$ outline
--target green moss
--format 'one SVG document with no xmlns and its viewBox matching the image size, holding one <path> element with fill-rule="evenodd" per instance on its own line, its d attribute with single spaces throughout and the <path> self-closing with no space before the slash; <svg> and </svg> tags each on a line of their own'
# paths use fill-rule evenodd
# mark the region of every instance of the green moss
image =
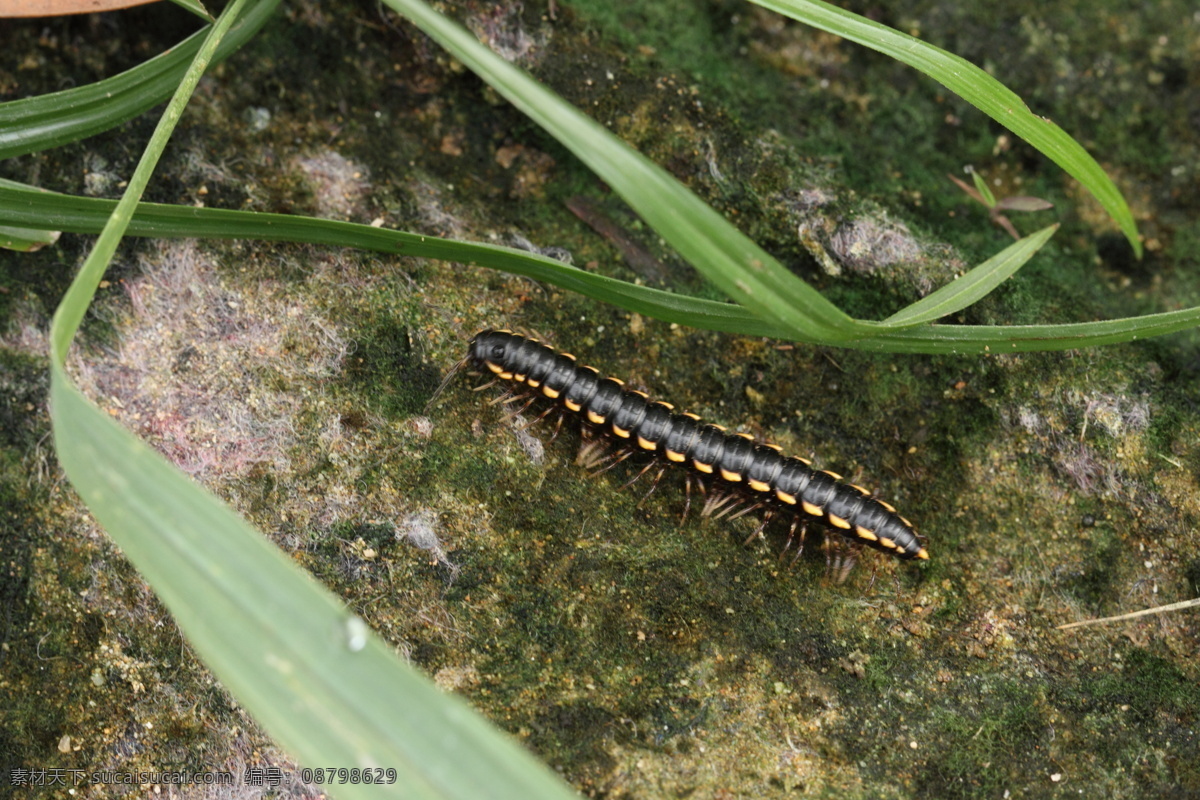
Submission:
<svg viewBox="0 0 1200 800">
<path fill-rule="evenodd" d="M 370 327 L 356 331 L 354 338 L 356 345 L 354 353 L 350 357 L 346 375 L 356 392 L 369 400 L 371 410 L 389 417 L 401 417 L 420 412 L 441 380 L 439 369 L 425 359 L 413 341 L 411 328 L 397 320 L 379 320 Z"/>
<path fill-rule="evenodd" d="M 1090 694 L 1098 709 L 1115 704 L 1127 705 L 1133 718 L 1144 724 L 1163 714 L 1169 715 L 1179 725 L 1192 725 L 1200 716 L 1200 689 L 1194 677 L 1189 677 L 1173 662 L 1143 648 L 1134 647 L 1126 651 L 1122 671 L 1107 674 L 1096 682 Z"/>
<path fill-rule="evenodd" d="M 994 797 L 1016 785 L 1026 785 L 1032 772 L 1044 770 L 1034 754 L 1046 741 L 1046 719 L 1037 690 L 1017 682 L 1001 682 L 986 688 L 981 694 L 980 702 L 935 711 L 931 722 L 936 726 L 938 741 L 929 743 L 934 753 L 929 759 L 917 784 L 921 793 L 948 798 L 975 798 Z"/>
<path fill-rule="evenodd" d="M 1123 544 L 1113 531 L 1106 526 L 1093 529 L 1088 538 L 1086 547 L 1093 552 L 1087 560 L 1087 568 L 1070 582 L 1071 590 L 1090 608 L 1103 607 L 1103 603 L 1112 598 L 1127 576 L 1122 574 L 1121 560 L 1116 557 Z"/>
</svg>

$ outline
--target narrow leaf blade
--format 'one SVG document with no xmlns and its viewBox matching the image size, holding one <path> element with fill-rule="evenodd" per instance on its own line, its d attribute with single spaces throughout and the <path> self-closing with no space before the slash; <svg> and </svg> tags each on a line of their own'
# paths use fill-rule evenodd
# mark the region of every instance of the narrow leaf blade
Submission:
<svg viewBox="0 0 1200 800">
<path fill-rule="evenodd" d="M 996 200 L 994 195 L 991 191 L 986 182 L 977 171 L 971 169 L 971 174 L 975 188 L 979 193 L 985 206 L 990 209 L 996 207 Z"/>
<path fill-rule="evenodd" d="M 577 156 L 623 198 L 650 226 L 729 297 L 797 338 L 830 343 L 847 341 L 864 332 L 860 325 L 793 274 L 667 172 L 541 84 L 488 49 L 462 27 L 432 10 L 422 0 L 384 0 L 387 5 L 405 16 Z"/>
<path fill-rule="evenodd" d="M 1054 207 L 1053 203 L 1044 199 L 1030 196 L 1010 196 L 999 201 L 996 205 L 997 210 L 1004 211 L 1034 212 L 1039 211 L 1048 210 Z"/>
<path fill-rule="evenodd" d="M 1024 265 L 1050 238 L 1059 227 L 1056 223 L 1018 241 L 950 283 L 942 287 L 885 320 L 883 324 L 893 327 L 905 327 L 930 322 L 961 310 L 985 296 Z"/>
<path fill-rule="evenodd" d="M 885 54 L 926 74 L 963 98 L 1046 155 L 1091 192 L 1116 222 L 1140 259 L 1142 247 L 1136 224 L 1125 200 L 1111 179 L 1079 143 L 1049 119 L 1034 114 L 1017 95 L 980 68 L 960 57 L 886 26 L 818 0 L 752 0 L 757 4 L 796 20 L 835 34 Z"/>
<path fill-rule="evenodd" d="M 0 104 L 0 160 L 57 146 L 88 137 L 117 126 L 166 100 L 178 85 L 209 31 L 206 27 L 166 52 L 113 77 L 75 88 Z M 227 58 L 253 36 L 271 16 L 280 0 L 254 0 L 248 6 L 215 54 L 216 61 Z"/>
<path fill-rule="evenodd" d="M 394 783 L 330 785 L 338 798 L 553 798 L 560 800 L 577 797 L 554 774 L 462 702 L 400 662 L 390 648 L 260 533 L 80 395 L 60 368 L 54 366 L 51 387 L 56 447 L 61 463 L 84 502 L 167 606 L 190 642 L 226 686 L 265 728 L 305 765 L 395 768 L 399 775 Z"/>
<path fill-rule="evenodd" d="M 740 306 L 665 292 L 579 270 L 531 253 L 485 244 L 453 241 L 345 222 L 284 215 L 142 203 L 138 208 L 129 228 L 130 235 L 284 241 L 366 249 L 477 265 L 523 275 L 663 320 L 707 330 L 784 339 L 794 338 L 789 330 L 759 318 Z M 883 352 L 912 353 L 965 353 L 1049 351 L 1096 346 L 1171 333 L 1200 325 L 1200 307 L 1158 314 L 1086 323 L 1010 326 L 916 325 L 897 327 L 887 323 L 859 322 L 869 334 L 841 346 Z M 0 223 L 27 225 L 41 221 L 62 230 L 81 233 L 98 233 L 114 201 L 64 195 L 26 187 L 0 179 Z"/>
</svg>

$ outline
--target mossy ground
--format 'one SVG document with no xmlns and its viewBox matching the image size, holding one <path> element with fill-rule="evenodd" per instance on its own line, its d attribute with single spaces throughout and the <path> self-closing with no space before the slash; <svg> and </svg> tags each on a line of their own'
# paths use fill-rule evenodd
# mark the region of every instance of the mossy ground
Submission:
<svg viewBox="0 0 1200 800">
<path fill-rule="evenodd" d="M 1188 797 L 1200 793 L 1195 611 L 1063 633 L 1055 625 L 1186 599 L 1200 591 L 1196 477 L 1200 462 L 1196 334 L 1095 351 L 971 359 L 879 356 L 750 340 L 668 327 L 523 280 L 455 265 L 256 243 L 160 246 L 132 241 L 114 266 L 74 370 L 98 402 L 228 499 L 431 675 L 519 737 L 586 794 L 610 797 Z M 1195 109 L 1200 28 L 1188 3 L 1078 14 L 1072 4 L 872 5 L 871 15 L 981 63 L 1097 153 L 1131 201 L 1147 239 L 1148 257 L 1137 263 L 1088 199 L 1044 159 L 908 68 L 740 3 L 562 4 L 456 5 L 455 15 L 673 172 L 853 314 L 881 317 L 1006 245 L 1004 234 L 943 176 L 970 163 L 1004 192 L 1048 197 L 1057 210 L 1013 221 L 1026 232 L 1057 219 L 1064 229 L 1018 277 L 962 316 L 968 322 L 1078 321 L 1200 304 Z M 439 235 L 566 248 L 580 267 L 715 296 L 564 151 L 417 34 L 358 7 L 290 6 L 251 47 L 207 78 L 149 199 L 350 218 Z M 48 446 L 41 331 L 87 241 L 70 235 L 40 253 L 0 260 L 3 547 L 2 766 L 236 769 L 247 764 L 288 764 L 203 670 L 153 596 L 63 486 Z M 844 586 L 830 585 L 819 552 L 791 567 L 776 560 L 780 539 L 740 548 L 753 523 L 680 522 L 683 488 L 668 478 L 649 500 L 620 488 L 628 469 L 589 479 L 572 465 L 577 434 L 522 429 L 460 377 L 427 409 L 432 392 L 477 328 L 503 324 L 537 331 L 615 375 L 707 418 L 763 436 L 880 491 L 928 534 L 932 563 L 915 567 L 868 556 Z M 175 9 L 8 28 L 0 88 L 15 96 L 108 75 L 173 42 Z M 6 175 L 80 193 L 130 171 L 149 122 L 3 166 Z M 650 257 L 630 264 L 564 206 L 582 194 Z"/>
</svg>

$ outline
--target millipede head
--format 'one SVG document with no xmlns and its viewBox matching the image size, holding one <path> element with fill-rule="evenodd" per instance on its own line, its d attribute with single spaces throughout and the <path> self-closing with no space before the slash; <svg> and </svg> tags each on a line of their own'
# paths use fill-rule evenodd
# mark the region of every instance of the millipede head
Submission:
<svg viewBox="0 0 1200 800">
<path fill-rule="evenodd" d="M 509 345 L 520 340 L 508 331 L 487 329 L 479 332 L 471 339 L 468 349 L 468 360 L 478 367 L 485 369 L 489 369 L 488 365 L 500 366 L 507 363 Z"/>
</svg>

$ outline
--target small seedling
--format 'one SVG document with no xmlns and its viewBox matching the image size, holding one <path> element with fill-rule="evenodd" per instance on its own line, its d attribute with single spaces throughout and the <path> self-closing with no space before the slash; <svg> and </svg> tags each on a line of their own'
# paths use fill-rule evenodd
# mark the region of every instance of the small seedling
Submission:
<svg viewBox="0 0 1200 800">
<path fill-rule="evenodd" d="M 986 207 L 993 222 L 1001 227 L 1018 241 L 1021 237 L 1004 212 L 1012 211 L 1027 212 L 1046 210 L 1053 207 L 1053 202 L 1030 196 L 1012 196 L 997 201 L 987 184 L 974 169 L 969 169 L 975 186 L 969 185 L 952 174 L 947 176 L 969 196 Z"/>
</svg>

